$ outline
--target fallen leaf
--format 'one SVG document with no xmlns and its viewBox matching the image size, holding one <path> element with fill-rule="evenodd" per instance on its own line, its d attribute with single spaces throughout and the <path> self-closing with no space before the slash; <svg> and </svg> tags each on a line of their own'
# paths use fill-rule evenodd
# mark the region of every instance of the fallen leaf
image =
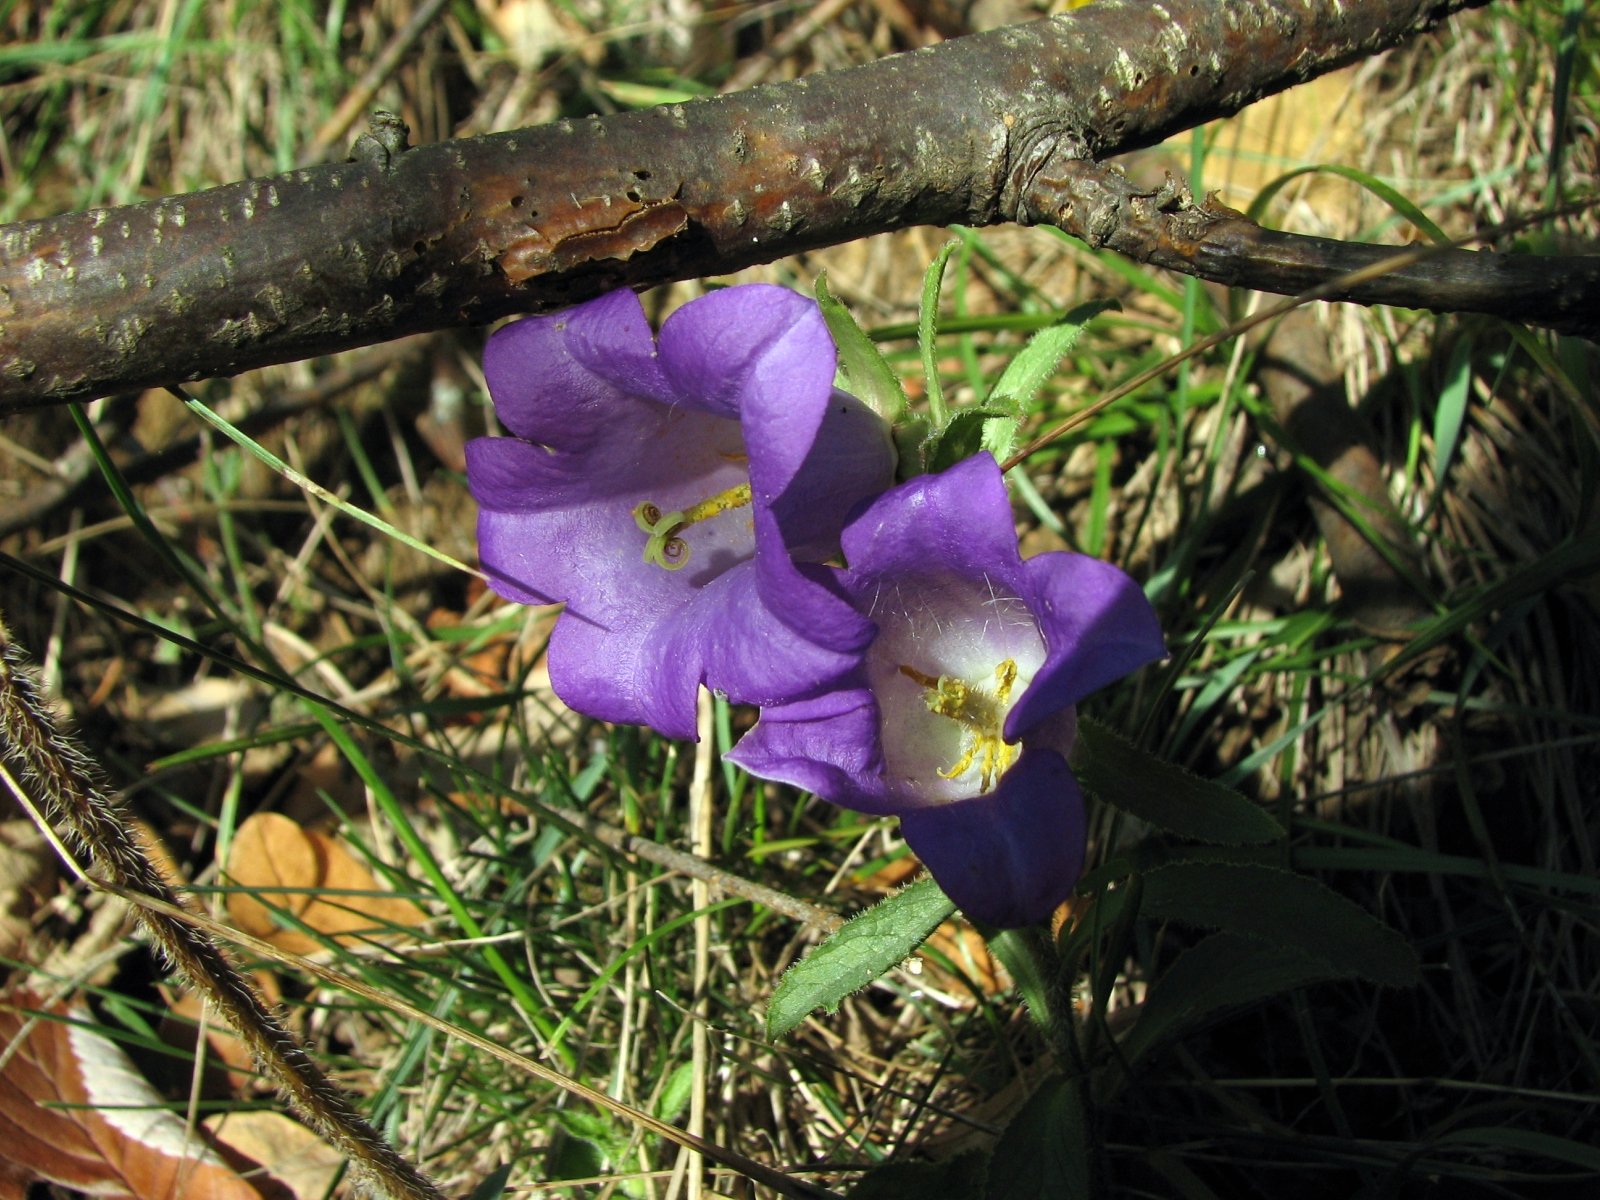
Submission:
<svg viewBox="0 0 1600 1200">
<path fill-rule="evenodd" d="M 427 914 L 413 902 L 384 891 L 370 871 L 334 838 L 304 827 L 279 813 L 255 813 L 241 824 L 235 835 L 225 876 L 232 888 L 227 897 L 228 913 L 240 929 L 295 954 L 311 954 L 322 948 L 322 943 L 301 930 L 280 924 L 273 910 L 285 912 L 315 930 L 343 944 L 393 936 L 396 930 L 420 926 Z"/>
<path fill-rule="evenodd" d="M 261 1200 L 260 1193 L 231 1169 L 200 1135 L 189 1131 L 115 1043 L 87 1026 L 92 1017 L 81 1005 L 44 1007 L 37 996 L 17 991 L 0 1004 L 0 1040 L 8 1049 L 0 1075 L 0 1198 L 22 1200 L 30 1184 L 47 1181 L 109 1200 Z M 51 1013 L 31 1020 L 26 1008 Z"/>
<path fill-rule="evenodd" d="M 344 1157 L 301 1124 L 281 1113 L 265 1109 L 214 1114 L 203 1123 L 214 1137 L 221 1152 L 228 1155 L 245 1175 L 255 1179 L 257 1169 L 282 1186 L 281 1191 L 298 1200 L 318 1200 L 327 1195 L 344 1163 Z"/>
<path fill-rule="evenodd" d="M 24 951 L 32 930 L 33 917 L 53 890 L 58 873 L 55 853 L 30 819 L 17 819 L 0 823 L 0 956 L 15 960 L 30 958 Z"/>
</svg>

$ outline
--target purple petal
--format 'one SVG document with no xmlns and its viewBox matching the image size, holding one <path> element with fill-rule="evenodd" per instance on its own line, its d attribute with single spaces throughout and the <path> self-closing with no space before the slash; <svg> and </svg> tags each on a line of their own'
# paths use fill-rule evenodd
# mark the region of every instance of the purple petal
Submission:
<svg viewBox="0 0 1600 1200">
<path fill-rule="evenodd" d="M 812 692 L 847 672 L 858 659 L 851 647 L 870 636 L 870 627 L 839 600 L 797 575 L 794 580 L 797 593 L 780 606 L 769 603 L 762 597 L 755 563 L 743 563 L 722 574 L 699 591 L 689 602 L 661 616 L 651 633 L 652 649 L 645 657 L 650 696 L 688 695 L 691 731 L 694 688 L 702 682 L 737 703 L 775 705 Z M 820 630 L 795 620 L 796 610 L 809 602 L 824 611 L 824 626 Z M 828 640 L 830 634 L 851 639 L 843 647 Z M 654 716 L 646 723 L 666 731 Z"/>
<path fill-rule="evenodd" d="M 1071 892 L 1084 864 L 1086 826 L 1082 794 L 1064 759 L 1052 751 L 1027 749 L 992 792 L 972 799 L 906 811 L 901 816 L 903 836 L 951 900 L 971 918 L 1003 929 L 1044 921 Z"/>
<path fill-rule="evenodd" d="M 896 457 L 887 424 L 865 404 L 844 392 L 832 391 L 823 417 L 790 480 L 770 504 L 789 552 L 797 561 L 822 562 L 840 553 L 840 532 L 856 508 L 892 486 Z"/>
<path fill-rule="evenodd" d="M 837 553 L 839 531 L 853 508 L 893 484 L 894 454 L 886 425 L 861 402 L 832 388 L 837 353 L 816 303 L 785 288 L 753 284 L 711 293 L 675 311 L 662 328 L 660 357 L 666 375 L 683 395 L 696 395 L 707 410 L 739 416 L 750 451 L 750 480 L 757 499 L 773 507 L 788 551 L 800 560 L 819 561 Z"/>
<path fill-rule="evenodd" d="M 804 788 L 835 804 L 863 812 L 882 814 L 894 812 L 898 807 L 883 787 L 883 761 L 879 747 L 877 707 L 870 692 L 862 688 L 842 685 L 839 689 L 805 700 L 764 709 L 755 727 L 746 734 L 727 757 L 755 776 Z"/>
<path fill-rule="evenodd" d="M 797 293 L 774 285 L 749 285 L 709 293 L 677 309 L 662 326 L 658 358 L 666 379 L 682 399 L 691 399 L 707 411 L 732 419 L 748 418 L 754 408 L 798 408 L 799 436 L 780 428 L 772 430 L 777 438 L 809 444 L 820 411 L 808 417 L 794 399 L 797 390 L 807 396 L 830 393 L 837 355 L 816 304 Z"/>
<path fill-rule="evenodd" d="M 1082 554 L 1055 552 L 1038 556 L 1024 563 L 1030 606 L 1044 635 L 1048 652 L 1030 687 L 1009 714 L 1005 728 L 1006 737 L 1014 739 L 1052 714 L 1167 653 L 1157 616 L 1136 581 L 1114 566 Z"/>
<path fill-rule="evenodd" d="M 553 315 L 528 318 L 505 325 L 490 337 L 484 355 L 485 376 L 500 420 L 515 435 L 535 442 L 576 448 L 587 444 L 607 428 L 636 418 L 651 399 L 662 404 L 673 397 L 655 357 L 655 341 L 637 296 L 623 289 Z"/>
<path fill-rule="evenodd" d="M 643 673 L 637 658 L 648 639 L 632 632 L 601 628 L 570 612 L 565 612 L 557 619 L 545 654 L 553 691 L 569 708 L 601 720 L 630 724 L 644 723 L 647 704 L 639 685 Z M 686 732 L 672 732 L 668 736 L 693 738 L 695 726 L 692 697 Z"/>
<path fill-rule="evenodd" d="M 695 526 L 691 561 L 682 571 L 668 572 L 643 560 L 646 536 L 631 514 L 637 502 L 648 497 L 667 511 L 687 506 L 746 478 L 740 464 L 743 446 L 736 424 L 696 412 L 679 411 L 663 422 L 664 409 L 651 404 L 648 421 L 620 428 L 586 452 L 558 452 L 514 438 L 476 438 L 467 444 L 468 480 L 479 506 L 480 557 L 497 592 L 513 600 L 537 603 L 561 601 L 586 618 L 604 626 L 626 621 L 634 612 L 659 611 L 684 603 L 697 587 L 720 571 L 751 556 L 755 544 L 749 518 L 734 515 Z"/>
<path fill-rule="evenodd" d="M 994 458 L 985 453 L 965 460 L 939 474 L 917 477 L 879 498 L 849 523 L 841 539 L 854 592 L 868 595 L 877 581 L 902 576 L 952 575 L 975 581 L 987 579 L 1009 595 L 1017 595 L 1022 582 L 1022 567 L 1008 493 Z"/>
<path fill-rule="evenodd" d="M 854 400 L 833 392 L 834 349 L 815 303 L 784 289 L 756 285 L 712 294 L 687 304 L 668 320 L 657 343 L 633 294 L 615 293 L 562 313 L 509 325 L 492 337 L 484 365 L 501 417 L 519 439 L 479 439 L 468 446 L 468 477 L 480 506 L 480 554 L 495 590 L 518 601 L 565 603 L 551 647 L 551 679 L 570 706 L 606 719 L 651 724 L 670 736 L 693 737 L 695 696 L 702 682 L 743 703 L 778 704 L 812 693 L 854 666 L 873 629 L 819 567 L 793 561 L 792 550 L 818 560 L 833 555 L 846 513 L 892 482 L 892 452 L 882 424 Z M 644 558 L 650 534 L 638 521 L 646 503 L 665 513 L 697 514 L 673 531 L 677 570 Z M 736 488 L 748 483 L 747 503 L 738 504 Z"/>
<path fill-rule="evenodd" d="M 696 698 L 701 684 L 724 693 L 736 703 L 779 705 L 838 677 L 855 663 L 856 655 L 835 650 L 790 627 L 758 597 L 754 563 L 741 563 L 667 608 L 645 607 L 613 611 L 607 623 L 590 620 L 569 608 L 558 620 L 547 652 L 552 687 L 568 707 L 603 720 L 648 725 L 669 737 L 693 740 L 696 735 Z M 651 567 L 654 577 L 667 574 Z"/>
<path fill-rule="evenodd" d="M 756 556 L 760 599 L 792 630 L 834 650 L 856 656 L 869 644 L 875 631 L 871 620 L 857 611 L 838 588 L 837 573 L 817 564 L 798 565 L 783 553 L 775 516 L 769 509 L 757 508 L 754 515 L 758 545 L 770 548 Z"/>
</svg>

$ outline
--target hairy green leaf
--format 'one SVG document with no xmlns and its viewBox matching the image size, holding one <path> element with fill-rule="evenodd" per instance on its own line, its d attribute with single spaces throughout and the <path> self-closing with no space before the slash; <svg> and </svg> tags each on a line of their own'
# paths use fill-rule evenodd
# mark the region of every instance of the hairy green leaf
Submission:
<svg viewBox="0 0 1600 1200">
<path fill-rule="evenodd" d="M 1419 979 L 1419 966 L 1415 953 L 1401 935 L 1313 878 L 1267 866 L 1216 862 L 1180 862 L 1152 869 L 1143 875 L 1142 914 L 1150 917 L 1247 936 L 1306 955 L 1340 975 L 1363 978 L 1384 986 L 1413 986 Z"/>
<path fill-rule="evenodd" d="M 1235 790 L 1201 778 L 1138 747 L 1100 723 L 1080 718 L 1074 768 L 1082 784 L 1101 800 L 1167 833 L 1201 842 L 1220 845 L 1253 845 L 1281 839 L 1285 832 L 1267 812 Z"/>
<path fill-rule="evenodd" d="M 1092 1195 L 1091 1142 L 1083 1098 L 1076 1084 L 1058 1078 L 1040 1087 L 1010 1124 L 996 1146 L 991 1159 L 985 1200 L 1075 1200 Z"/>
<path fill-rule="evenodd" d="M 1136 1063 L 1162 1044 L 1173 1041 L 1224 1013 L 1299 987 L 1339 978 L 1343 973 L 1326 963 L 1297 951 L 1231 933 L 1217 933 L 1184 952 L 1151 984 L 1137 1021 L 1124 1037 L 1121 1048 L 1128 1061 Z"/>
<path fill-rule="evenodd" d="M 941 1163 L 888 1163 L 874 1169 L 861 1178 L 850 1193 L 850 1200 L 927 1200 L 931 1197 L 981 1196 L 987 1169 L 987 1155 L 977 1152 L 968 1152 Z"/>
<path fill-rule="evenodd" d="M 906 959 L 955 909 L 932 879 L 919 880 L 853 918 L 787 971 L 774 991 L 767 1010 L 767 1034 L 774 1040 L 789 1033 L 817 1008 L 833 1013 L 844 998 L 864 987 Z"/>
</svg>

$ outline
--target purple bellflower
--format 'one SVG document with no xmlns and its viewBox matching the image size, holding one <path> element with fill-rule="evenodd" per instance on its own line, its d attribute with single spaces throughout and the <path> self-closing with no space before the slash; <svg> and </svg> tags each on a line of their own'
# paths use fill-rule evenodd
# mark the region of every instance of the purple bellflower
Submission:
<svg viewBox="0 0 1600 1200">
<path fill-rule="evenodd" d="M 892 483 L 893 454 L 887 428 L 864 404 L 832 387 L 837 354 L 816 304 L 782 287 L 749 285 L 716 291 L 682 306 L 653 337 L 638 297 L 625 289 L 553 315 L 524 319 L 496 331 L 485 350 L 484 369 L 498 416 L 513 437 L 475 439 L 467 445 L 467 478 L 479 508 L 480 559 L 496 593 L 527 604 L 566 604 L 549 641 L 551 686 L 570 708 L 605 720 L 649 725 L 669 737 L 694 738 L 696 693 L 702 683 L 740 702 L 770 705 L 810 693 L 848 669 L 871 635 L 871 624 L 798 563 L 818 563 L 838 552 L 838 534 L 850 510 Z"/>
<path fill-rule="evenodd" d="M 849 675 L 827 693 L 768 708 L 730 756 L 754 775 L 803 787 L 836 804 L 868 813 L 899 815 L 904 837 L 952 900 L 970 916 L 998 927 L 1015 927 L 1044 919 L 1070 892 L 1084 864 L 1086 825 L 1083 798 L 1067 762 L 1076 734 L 1076 702 L 1165 652 L 1156 615 L 1137 584 L 1119 569 L 1090 556 L 1058 551 L 1021 560 L 1006 486 L 994 458 L 981 454 L 934 476 L 918 477 L 878 497 L 846 526 L 841 539 L 847 568 L 835 574 L 842 593 L 878 630 Z"/>
</svg>

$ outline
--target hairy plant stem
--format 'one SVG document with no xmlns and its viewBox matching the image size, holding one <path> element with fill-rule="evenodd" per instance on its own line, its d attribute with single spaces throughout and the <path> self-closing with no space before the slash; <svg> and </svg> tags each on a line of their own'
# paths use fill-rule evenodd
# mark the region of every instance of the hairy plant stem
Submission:
<svg viewBox="0 0 1600 1200">
<path fill-rule="evenodd" d="M 331 1083 L 214 939 L 161 911 L 136 906 L 138 917 L 166 958 L 246 1042 L 263 1073 L 275 1083 L 295 1112 L 350 1161 L 360 1184 L 373 1194 L 399 1200 L 442 1200 L 441 1193 L 366 1122 L 347 1095 Z M 182 908 L 180 896 L 166 883 L 133 832 L 120 802 L 100 783 L 101 771 L 76 740 L 63 731 L 25 656 L 0 617 L 0 756 L 18 773 L 11 783 L 26 792 L 17 799 L 32 809 L 40 799 L 54 826 L 91 864 L 100 880 L 120 890 Z"/>
</svg>

